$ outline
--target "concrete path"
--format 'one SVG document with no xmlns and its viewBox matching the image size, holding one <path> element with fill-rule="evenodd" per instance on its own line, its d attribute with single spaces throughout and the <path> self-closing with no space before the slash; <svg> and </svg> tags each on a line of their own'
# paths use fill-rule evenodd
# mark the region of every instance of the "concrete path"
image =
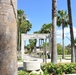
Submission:
<svg viewBox="0 0 76 75">
<path fill-rule="evenodd" d="M 24 54 L 24 61 L 31 60 L 37 60 L 42 64 L 43 63 L 43 59 L 42 58 L 34 57 L 30 55 L 26 54 L 25 56 Z M 59 63 L 64 63 L 71 62 L 71 60 L 59 59 L 56 61 Z M 23 62 L 18 62 L 18 70 L 22 70 L 23 68 Z M 51 59 L 48 59 L 45 61 L 50 62 L 51 62 Z"/>
</svg>

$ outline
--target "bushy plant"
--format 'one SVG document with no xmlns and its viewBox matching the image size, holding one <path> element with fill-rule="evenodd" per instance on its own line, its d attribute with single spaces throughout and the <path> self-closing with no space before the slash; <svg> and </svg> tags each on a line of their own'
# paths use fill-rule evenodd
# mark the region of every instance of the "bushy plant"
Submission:
<svg viewBox="0 0 76 75">
<path fill-rule="evenodd" d="M 70 74 L 75 73 L 76 67 L 76 63 L 57 63 L 59 64 L 45 63 L 47 64 L 43 64 L 41 67 L 41 70 L 42 68 L 43 72 L 46 72 L 50 74 L 51 73 L 54 75 L 58 74 L 62 74 L 64 72 L 66 74 Z"/>
<path fill-rule="evenodd" d="M 36 73 L 31 73 L 28 75 L 39 75 Z"/>
<path fill-rule="evenodd" d="M 46 73 L 43 73 L 43 71 L 38 72 L 36 71 L 28 72 L 21 70 L 19 70 L 18 73 L 18 75 L 50 75 Z"/>
<path fill-rule="evenodd" d="M 18 70 L 18 75 L 30 75 L 26 72 L 21 70 L 19 72 Z"/>
</svg>

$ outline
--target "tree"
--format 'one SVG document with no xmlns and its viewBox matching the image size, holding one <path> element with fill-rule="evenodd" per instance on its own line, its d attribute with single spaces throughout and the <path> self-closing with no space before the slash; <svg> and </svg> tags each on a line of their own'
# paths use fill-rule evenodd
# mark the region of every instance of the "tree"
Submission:
<svg viewBox="0 0 76 75">
<path fill-rule="evenodd" d="M 35 52 L 36 54 L 36 47 L 37 39 L 31 39 L 29 40 L 31 47 L 33 43 L 34 54 Z"/>
<path fill-rule="evenodd" d="M 16 43 L 17 39 L 17 32 L 16 17 L 16 0 L 6 0 L 8 1 L 4 0 L 0 0 L 0 75 L 17 75 L 17 41 Z"/>
<path fill-rule="evenodd" d="M 27 44 L 26 48 L 29 53 L 33 52 L 29 49 L 32 49 L 30 48 L 30 44 Z"/>
<path fill-rule="evenodd" d="M 68 16 L 66 12 L 67 11 L 61 10 L 59 10 L 57 16 L 57 25 L 59 28 L 62 24 L 62 59 L 64 59 L 64 53 L 65 55 L 64 46 L 64 27 L 67 27 L 68 25 Z"/>
<path fill-rule="evenodd" d="M 57 49 L 58 55 L 61 55 L 62 53 L 62 46 L 59 42 L 57 45 Z"/>
<path fill-rule="evenodd" d="M 50 33 L 52 29 L 52 23 L 48 23 L 47 25 L 45 22 L 45 25 L 44 23 L 39 31 L 35 31 L 34 33 L 46 33 L 44 34 L 49 33 Z M 51 27 L 51 28 L 50 29 L 50 27 Z"/>
<path fill-rule="evenodd" d="M 17 20 L 18 32 L 18 51 L 22 50 L 21 49 L 21 33 L 25 33 L 26 34 L 29 30 L 30 32 L 31 26 L 32 28 L 32 24 L 28 21 L 30 20 L 26 20 L 26 14 L 24 14 L 24 11 L 20 9 L 21 10 L 17 10 Z"/>
<path fill-rule="evenodd" d="M 50 23 L 46 24 L 43 24 L 42 27 L 39 32 L 42 33 L 50 33 L 52 29 L 52 24 Z"/>
<path fill-rule="evenodd" d="M 56 20 L 57 22 L 56 17 L 56 0 L 52 0 L 52 49 L 51 54 L 52 52 L 51 57 L 51 62 L 54 64 L 58 63 L 57 62 L 57 50 L 56 37 L 56 22 L 57 24 Z"/>
<path fill-rule="evenodd" d="M 71 45 L 69 43 L 66 47 L 65 45 L 65 49 L 67 50 L 67 54 L 71 54 Z"/>
<path fill-rule="evenodd" d="M 74 42 L 76 45 L 76 39 L 75 37 Z"/>
<path fill-rule="evenodd" d="M 36 46 L 37 40 L 35 39 L 30 39 L 29 41 L 30 45 L 29 43 L 30 49 L 31 51 L 29 52 L 32 52 L 34 48 L 34 53 L 36 53 Z"/>
<path fill-rule="evenodd" d="M 75 58 L 74 45 L 74 38 L 73 29 L 72 18 L 71 5 L 71 1 L 69 0 L 67 0 L 67 5 L 69 18 L 69 22 L 70 32 L 71 44 L 71 62 L 75 62 Z"/>
<path fill-rule="evenodd" d="M 32 25 L 29 20 L 26 19 L 26 13 L 25 15 L 23 10 L 17 10 L 18 18 L 17 25 L 18 23 L 18 28 L 20 28 L 20 32 L 23 33 L 27 33 L 29 30 L 30 32 L 30 30 L 32 27 Z"/>
<path fill-rule="evenodd" d="M 47 23 L 49 24 L 44 23 L 46 24 L 43 24 L 41 29 L 40 30 L 35 32 L 36 33 L 42 33 L 45 34 L 43 33 L 47 34 L 48 33 L 49 34 L 52 30 L 52 23 Z M 43 54 L 44 58 L 43 58 L 45 61 L 46 63 L 46 46 L 44 44 L 45 50 L 43 48 L 44 53 L 43 51 L 44 55 Z M 48 55 L 50 56 L 51 54 L 51 48 L 52 47 L 50 47 Z M 44 39 L 41 39 L 41 41 L 44 41 Z M 50 43 L 50 39 L 49 37 L 49 41 Z M 47 40 L 46 38 L 45 40 Z M 51 46 L 51 44 L 49 45 Z"/>
</svg>

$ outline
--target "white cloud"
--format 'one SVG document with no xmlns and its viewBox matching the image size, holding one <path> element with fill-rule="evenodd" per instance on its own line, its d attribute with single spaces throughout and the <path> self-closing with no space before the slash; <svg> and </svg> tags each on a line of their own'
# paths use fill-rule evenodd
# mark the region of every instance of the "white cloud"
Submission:
<svg viewBox="0 0 76 75">
<path fill-rule="evenodd" d="M 74 37 L 76 37 L 76 28 L 74 26 L 73 30 L 74 28 Z"/>
<path fill-rule="evenodd" d="M 64 29 L 64 39 L 65 37 L 64 41 L 65 45 L 68 45 L 70 42 L 70 32 L 69 27 L 68 27 Z M 57 43 L 61 43 L 62 45 L 62 29 L 58 30 L 57 31 Z M 73 26 L 74 33 L 74 37 L 76 37 L 76 28 L 74 27 Z"/>
<path fill-rule="evenodd" d="M 68 37 L 69 39 L 70 35 L 70 31 L 68 26 L 67 28 L 64 29 L 64 37 Z M 62 38 L 62 29 L 58 30 L 57 31 L 57 38 Z M 76 36 L 76 28 L 74 27 L 73 26 L 74 36 L 75 38 Z"/>
</svg>

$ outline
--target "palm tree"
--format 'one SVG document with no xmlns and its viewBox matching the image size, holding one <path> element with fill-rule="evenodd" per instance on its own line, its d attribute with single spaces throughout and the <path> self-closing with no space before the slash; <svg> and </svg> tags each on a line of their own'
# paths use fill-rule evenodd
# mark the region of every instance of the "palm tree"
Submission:
<svg viewBox="0 0 76 75">
<path fill-rule="evenodd" d="M 52 23 L 47 23 L 49 24 L 44 23 L 46 24 L 43 24 L 41 29 L 40 30 L 35 32 L 36 33 L 42 33 L 45 34 L 43 33 L 48 34 L 52 31 Z M 46 62 L 46 45 L 44 45 L 45 49 L 45 51 L 43 51 L 43 56 L 44 56 L 43 60 L 45 61 L 42 62 Z M 51 45 L 50 43 L 50 47 L 48 55 L 50 56 L 51 54 Z M 40 42 L 40 40 L 44 42 L 44 39 L 39 39 Z M 49 42 L 51 43 L 51 39 Z M 45 40 L 46 42 L 46 39 Z M 43 48 L 43 50 L 44 50 L 44 49 Z"/>
<path fill-rule="evenodd" d="M 76 45 L 76 39 L 75 37 L 74 42 Z"/>
<path fill-rule="evenodd" d="M 36 56 L 36 49 L 37 39 L 30 39 L 29 41 L 30 45 L 29 43 L 30 47 L 31 52 L 30 50 L 31 53 L 34 48 L 34 53 Z"/>
<path fill-rule="evenodd" d="M 51 54 L 52 52 L 51 57 L 51 62 L 55 64 L 57 63 L 57 50 L 56 37 L 56 0 L 52 0 L 52 49 Z"/>
<path fill-rule="evenodd" d="M 68 25 L 68 16 L 66 12 L 66 11 L 63 10 L 59 10 L 57 16 L 57 25 L 59 28 L 62 24 L 62 59 L 64 59 L 64 53 L 65 55 L 64 51 L 65 53 L 64 48 L 64 27 L 67 27 Z"/>
<path fill-rule="evenodd" d="M 20 59 L 21 55 L 21 33 L 27 33 L 29 30 L 30 32 L 30 30 L 32 26 L 32 24 L 27 20 L 26 19 L 26 14 L 24 14 L 24 11 L 20 9 L 21 10 L 17 10 L 17 24 L 18 28 L 17 26 L 18 30 L 18 36 L 17 45 L 18 55 L 18 59 Z"/>
<path fill-rule="evenodd" d="M 47 23 L 49 24 L 43 24 L 42 27 L 39 32 L 42 33 L 50 33 L 52 30 L 52 23 Z"/>
<path fill-rule="evenodd" d="M 27 33 L 29 30 L 30 32 L 30 30 L 32 26 L 33 25 L 29 22 L 30 21 L 26 19 L 26 14 L 24 14 L 24 11 L 20 9 L 21 10 L 17 10 L 17 15 L 18 13 L 17 18 L 17 22 L 19 28 L 20 28 L 19 32 L 20 30 L 20 33 Z"/>
<path fill-rule="evenodd" d="M 17 56 L 18 54 L 17 58 L 18 60 L 22 58 L 20 58 L 21 56 L 21 32 L 20 25 L 22 24 L 22 20 L 26 19 L 26 17 L 24 15 L 24 11 L 22 10 L 17 10 L 17 49 L 18 53 Z"/>
<path fill-rule="evenodd" d="M 74 38 L 73 29 L 72 18 L 71 5 L 71 1 L 69 0 L 67 0 L 68 13 L 69 17 L 69 22 L 70 32 L 71 44 L 71 62 L 75 62 L 75 58 L 74 45 Z"/>
<path fill-rule="evenodd" d="M 17 32 L 16 17 L 16 0 L 13 0 L 13 3 L 12 0 L 11 1 L 9 0 L 5 1 L 7 0 L 1 0 L 0 3 L 0 8 L 1 6 L 0 11 L 0 75 L 17 75 Z"/>
</svg>

